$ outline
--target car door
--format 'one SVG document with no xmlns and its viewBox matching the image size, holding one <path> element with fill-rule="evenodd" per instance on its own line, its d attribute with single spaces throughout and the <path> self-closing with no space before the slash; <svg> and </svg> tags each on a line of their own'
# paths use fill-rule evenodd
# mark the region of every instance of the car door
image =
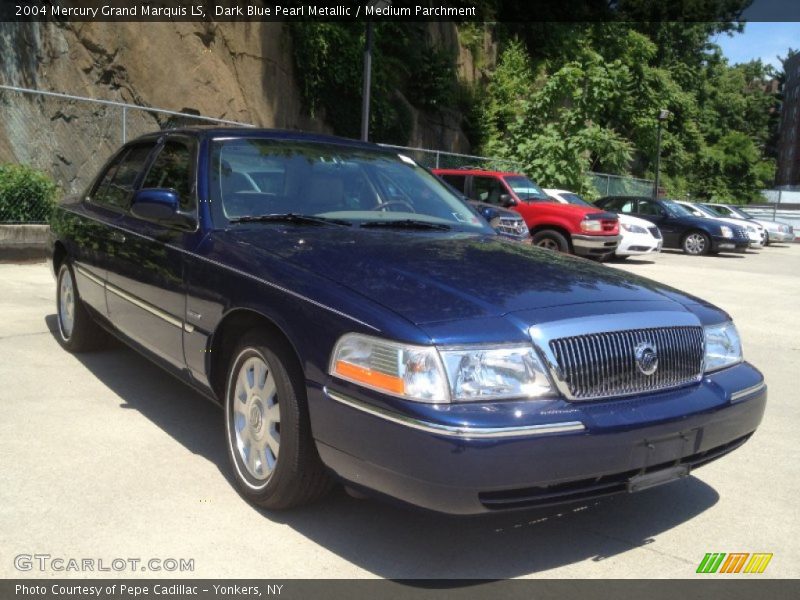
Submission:
<svg viewBox="0 0 800 600">
<path fill-rule="evenodd" d="M 679 245 L 682 228 L 668 213 L 658 202 L 650 199 L 640 198 L 636 204 L 636 212 L 632 215 L 647 220 L 655 224 L 661 231 L 665 246 L 671 247 L 675 247 Z"/>
<path fill-rule="evenodd" d="M 117 171 L 129 150 L 127 146 L 119 151 L 108 161 L 88 190 L 81 203 L 80 210 L 57 216 L 66 220 L 60 227 L 69 232 L 70 248 L 77 288 L 83 301 L 104 317 L 108 316 L 105 288 L 108 266 L 114 250 L 114 238 L 120 234 L 114 225 L 121 219 L 124 209 L 111 185 Z"/>
<path fill-rule="evenodd" d="M 183 332 L 185 325 L 184 247 L 192 246 L 195 232 L 142 219 L 127 211 L 119 224 L 125 229 L 123 238 L 117 240 L 117 249 L 113 263 L 109 266 L 107 292 L 109 316 L 115 326 L 127 336 L 174 366 L 184 367 Z M 196 162 L 196 144 L 192 138 L 177 136 L 166 136 L 160 139 L 153 156 L 143 163 L 130 167 L 140 170 L 132 190 L 144 188 L 170 188 L 178 192 L 182 213 L 196 212 L 195 168 Z"/>
</svg>

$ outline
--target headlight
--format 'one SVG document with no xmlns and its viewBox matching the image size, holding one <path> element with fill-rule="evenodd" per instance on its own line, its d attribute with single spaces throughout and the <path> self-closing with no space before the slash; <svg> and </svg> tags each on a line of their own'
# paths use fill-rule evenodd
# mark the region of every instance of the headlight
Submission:
<svg viewBox="0 0 800 600">
<path fill-rule="evenodd" d="M 647 230 L 643 227 L 638 226 L 633 224 L 621 223 L 620 226 L 622 229 L 631 233 L 646 234 Z"/>
<path fill-rule="evenodd" d="M 442 350 L 441 354 L 449 382 L 452 401 L 492 400 L 518 398 L 533 398 L 551 394 L 552 390 L 548 377 L 532 346 L 526 345 L 517 347 L 489 347 L 448 350 Z"/>
<path fill-rule="evenodd" d="M 729 322 L 723 324 L 704 327 L 705 347 L 705 372 L 711 372 L 743 361 L 741 342 L 739 335 L 733 323 Z"/>
<path fill-rule="evenodd" d="M 731 238 L 733 237 L 733 233 L 731 228 L 726 226 L 721 226 L 720 228 L 722 237 L 727 238 Z"/>
<path fill-rule="evenodd" d="M 329 369 L 331 374 L 366 387 L 392 395 L 412 400 L 434 403 L 441 403 L 449 401 L 446 379 L 440 358 L 435 348 L 395 343 L 357 334 L 347 334 L 340 339 L 334 350 Z"/>
<path fill-rule="evenodd" d="M 584 218 L 580 223 L 580 227 L 582 231 L 587 232 L 598 232 L 602 231 L 602 221 L 595 219 L 588 219 Z"/>
<path fill-rule="evenodd" d="M 341 338 L 333 352 L 329 370 L 332 375 L 381 392 L 415 401 L 435 403 L 541 397 L 552 394 L 552 387 L 542 364 L 531 345 L 495 347 L 437 348 L 396 343 L 358 334 L 347 334 Z"/>
</svg>

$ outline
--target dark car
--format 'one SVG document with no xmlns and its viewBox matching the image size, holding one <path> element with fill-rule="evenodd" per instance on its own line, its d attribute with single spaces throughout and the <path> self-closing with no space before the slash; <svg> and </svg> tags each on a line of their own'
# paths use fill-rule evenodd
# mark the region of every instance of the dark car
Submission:
<svg viewBox="0 0 800 600">
<path fill-rule="evenodd" d="M 439 178 L 443 185 L 469 205 L 473 207 L 490 225 L 498 234 L 518 242 L 531 243 L 530 233 L 522 216 L 517 212 L 489 203 L 471 200 L 460 191 L 444 180 Z"/>
<path fill-rule="evenodd" d="M 515 212 L 504 208 L 481 202 L 469 201 L 468 203 L 483 217 L 498 234 L 518 242 L 531 243 L 530 233 L 526 224 L 522 216 Z"/>
<path fill-rule="evenodd" d="M 666 199 L 655 199 L 647 197 L 621 196 L 608 196 L 595 201 L 596 205 L 604 209 L 622 214 L 627 214 L 647 220 L 657 225 L 663 236 L 663 247 L 682 249 L 684 253 L 691 255 L 701 255 L 726 251 L 745 252 L 749 245 L 750 240 L 746 230 L 741 227 L 691 215 L 689 211 L 677 203 Z"/>
<path fill-rule="evenodd" d="M 373 492 L 436 511 L 465 514 L 543 505 L 642 489 L 685 477 L 691 470 L 736 449 L 751 436 L 761 421 L 768 393 L 761 372 L 743 360 L 739 336 L 728 314 L 704 301 L 657 283 L 574 258 L 502 239 L 464 203 L 409 157 L 373 145 L 326 136 L 252 129 L 188 129 L 143 136 L 117 151 L 83 195 L 60 203 L 53 220 L 52 266 L 57 276 L 57 332 L 65 349 L 77 352 L 95 348 L 109 331 L 224 408 L 225 443 L 236 485 L 249 501 L 277 510 L 321 498 L 335 479 L 360 492 Z"/>
</svg>

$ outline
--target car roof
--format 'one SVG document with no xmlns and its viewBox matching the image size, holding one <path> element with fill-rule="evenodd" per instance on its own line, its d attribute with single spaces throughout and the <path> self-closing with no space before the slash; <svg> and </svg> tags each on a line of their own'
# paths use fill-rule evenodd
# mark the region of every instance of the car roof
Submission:
<svg viewBox="0 0 800 600">
<path fill-rule="evenodd" d="M 374 150 L 381 150 L 392 153 L 392 150 L 373 143 L 347 138 L 324 134 L 312 133 L 293 130 L 240 127 L 195 126 L 161 130 L 142 135 L 131 141 L 130 143 L 155 139 L 168 134 L 174 134 L 190 136 L 203 139 L 224 138 L 250 138 L 269 139 L 289 141 L 305 141 L 315 143 L 324 143 Z"/>
<path fill-rule="evenodd" d="M 435 174 L 475 175 L 494 176 L 502 177 L 511 176 L 526 176 L 520 173 L 508 171 L 498 171 L 475 168 L 474 169 L 466 168 L 447 169 L 441 168 L 436 168 L 432 170 Z"/>
</svg>

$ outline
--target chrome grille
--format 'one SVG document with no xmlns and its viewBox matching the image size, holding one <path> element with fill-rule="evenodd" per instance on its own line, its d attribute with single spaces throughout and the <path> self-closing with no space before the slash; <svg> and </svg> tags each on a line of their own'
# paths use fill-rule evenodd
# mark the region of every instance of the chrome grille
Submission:
<svg viewBox="0 0 800 600">
<path fill-rule="evenodd" d="M 694 326 L 682 326 L 640 329 L 587 334 L 550 340 L 550 346 L 557 363 L 559 377 L 566 385 L 570 399 L 588 400 L 668 389 L 697 381 L 701 378 L 704 353 L 704 342 L 702 328 Z M 658 356 L 658 367 L 652 375 L 645 375 L 637 365 L 635 354 L 636 347 L 645 341 L 655 349 Z"/>
<path fill-rule="evenodd" d="M 516 236 L 521 236 L 525 232 L 523 227 L 524 223 L 523 219 L 508 218 L 499 218 L 495 227 L 496 231 Z"/>
<path fill-rule="evenodd" d="M 731 226 L 735 239 L 749 241 L 749 235 L 745 229 L 737 226 Z"/>
</svg>

